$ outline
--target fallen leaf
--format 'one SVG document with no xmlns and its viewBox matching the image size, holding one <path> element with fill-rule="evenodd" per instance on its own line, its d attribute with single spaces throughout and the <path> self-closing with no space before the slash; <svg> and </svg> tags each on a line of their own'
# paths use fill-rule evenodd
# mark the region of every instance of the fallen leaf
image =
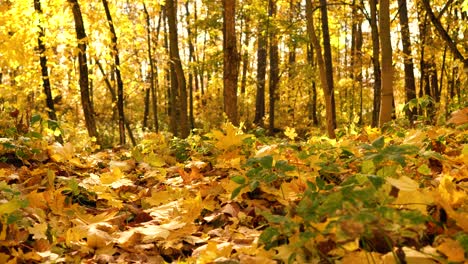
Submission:
<svg viewBox="0 0 468 264">
<path fill-rule="evenodd" d="M 449 261 L 458 262 L 463 262 L 465 259 L 465 252 L 458 241 L 448 238 L 446 238 L 445 241 L 440 244 L 437 248 L 437 250 L 444 254 L 448 259 Z"/>
</svg>

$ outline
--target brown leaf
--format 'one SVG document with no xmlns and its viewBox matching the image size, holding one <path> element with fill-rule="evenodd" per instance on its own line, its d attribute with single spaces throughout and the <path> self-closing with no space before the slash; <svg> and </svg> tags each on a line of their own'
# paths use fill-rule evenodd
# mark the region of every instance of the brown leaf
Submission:
<svg viewBox="0 0 468 264">
<path fill-rule="evenodd" d="M 450 124 L 460 125 L 464 124 L 468 122 L 468 107 L 466 107 L 462 109 L 456 111 L 451 114 L 451 117 L 447 122 Z"/>
</svg>

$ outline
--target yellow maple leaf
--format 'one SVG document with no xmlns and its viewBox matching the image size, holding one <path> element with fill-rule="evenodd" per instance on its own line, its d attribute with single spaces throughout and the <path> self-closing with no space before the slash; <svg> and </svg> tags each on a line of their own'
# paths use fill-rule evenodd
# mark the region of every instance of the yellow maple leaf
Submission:
<svg viewBox="0 0 468 264">
<path fill-rule="evenodd" d="M 99 229 L 98 229 L 96 225 L 91 225 L 87 231 L 86 237 L 87 245 L 91 248 L 103 248 L 113 243 L 113 238 L 106 232 Z"/>
<path fill-rule="evenodd" d="M 295 128 L 286 127 L 285 132 L 284 131 L 285 137 L 286 135 L 289 139 L 293 140 L 299 135 L 296 132 Z"/>
<path fill-rule="evenodd" d="M 28 231 L 33 235 L 33 239 L 37 239 L 36 240 L 43 238 L 41 239 L 47 239 L 46 232 L 48 227 L 47 223 L 43 222 L 45 223 L 37 223 L 33 225 L 34 226 L 28 228 Z"/>
<path fill-rule="evenodd" d="M 217 130 L 210 133 L 207 135 L 216 140 L 215 146 L 219 149 L 224 151 L 229 149 L 235 147 L 242 145 L 244 139 L 251 137 L 252 135 L 248 134 L 244 134 L 241 129 L 236 127 L 230 123 L 226 123 L 222 126 L 225 132 Z"/>
<path fill-rule="evenodd" d="M 439 186 L 438 185 L 438 190 L 442 198 L 443 199 L 448 202 L 451 206 L 455 206 L 455 207 L 462 204 L 466 201 L 466 193 L 463 191 L 458 191 L 456 185 L 453 181 L 453 177 L 450 176 L 446 174 L 442 176 Z"/>
<path fill-rule="evenodd" d="M 419 184 L 417 182 L 410 178 L 406 176 L 403 176 L 398 179 L 393 178 L 389 177 L 386 178 L 387 182 L 388 182 L 392 185 L 397 188 L 401 191 L 415 191 L 419 188 Z"/>
<path fill-rule="evenodd" d="M 57 142 L 50 146 L 48 150 L 50 158 L 54 161 L 57 162 L 64 162 L 68 161 L 72 159 L 75 153 L 74 146 L 70 143 L 68 142 L 63 145 Z"/>
<path fill-rule="evenodd" d="M 406 191 L 399 191 L 398 196 L 394 203 L 408 209 L 419 210 L 423 215 L 427 215 L 427 206 L 433 203 L 434 199 L 432 197 L 432 193 L 430 190 L 420 189 L 422 190 Z"/>
</svg>

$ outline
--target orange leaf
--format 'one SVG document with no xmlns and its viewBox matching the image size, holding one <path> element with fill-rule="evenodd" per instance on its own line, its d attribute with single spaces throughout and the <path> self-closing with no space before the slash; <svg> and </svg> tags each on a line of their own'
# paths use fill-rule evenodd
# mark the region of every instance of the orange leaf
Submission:
<svg viewBox="0 0 468 264">
<path fill-rule="evenodd" d="M 447 256 L 448 260 L 448 261 L 457 262 L 462 262 L 465 260 L 464 255 L 464 249 L 463 249 L 458 241 L 450 239 L 446 239 L 442 244 L 437 247 L 437 251 L 438 250 L 446 256 Z"/>
</svg>

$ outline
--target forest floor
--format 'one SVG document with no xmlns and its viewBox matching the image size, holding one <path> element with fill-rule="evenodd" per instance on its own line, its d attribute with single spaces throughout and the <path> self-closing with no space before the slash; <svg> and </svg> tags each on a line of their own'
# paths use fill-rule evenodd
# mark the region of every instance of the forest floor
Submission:
<svg viewBox="0 0 468 264">
<path fill-rule="evenodd" d="M 350 132 L 336 140 L 318 136 L 299 139 L 293 129 L 288 129 L 279 138 L 268 137 L 259 133 L 247 134 L 226 123 L 221 130 L 202 135 L 194 135 L 185 140 L 169 138 L 163 134 L 147 134 L 137 147 L 102 150 L 94 153 L 76 150 L 72 143 L 50 144 L 38 137 L 2 138 L 0 143 L 0 263 L 221 263 L 410 263 L 465 263 L 468 252 L 468 135 L 466 127 L 427 127 L 407 129 L 392 125 L 384 133 L 367 127 L 358 133 Z"/>
</svg>

